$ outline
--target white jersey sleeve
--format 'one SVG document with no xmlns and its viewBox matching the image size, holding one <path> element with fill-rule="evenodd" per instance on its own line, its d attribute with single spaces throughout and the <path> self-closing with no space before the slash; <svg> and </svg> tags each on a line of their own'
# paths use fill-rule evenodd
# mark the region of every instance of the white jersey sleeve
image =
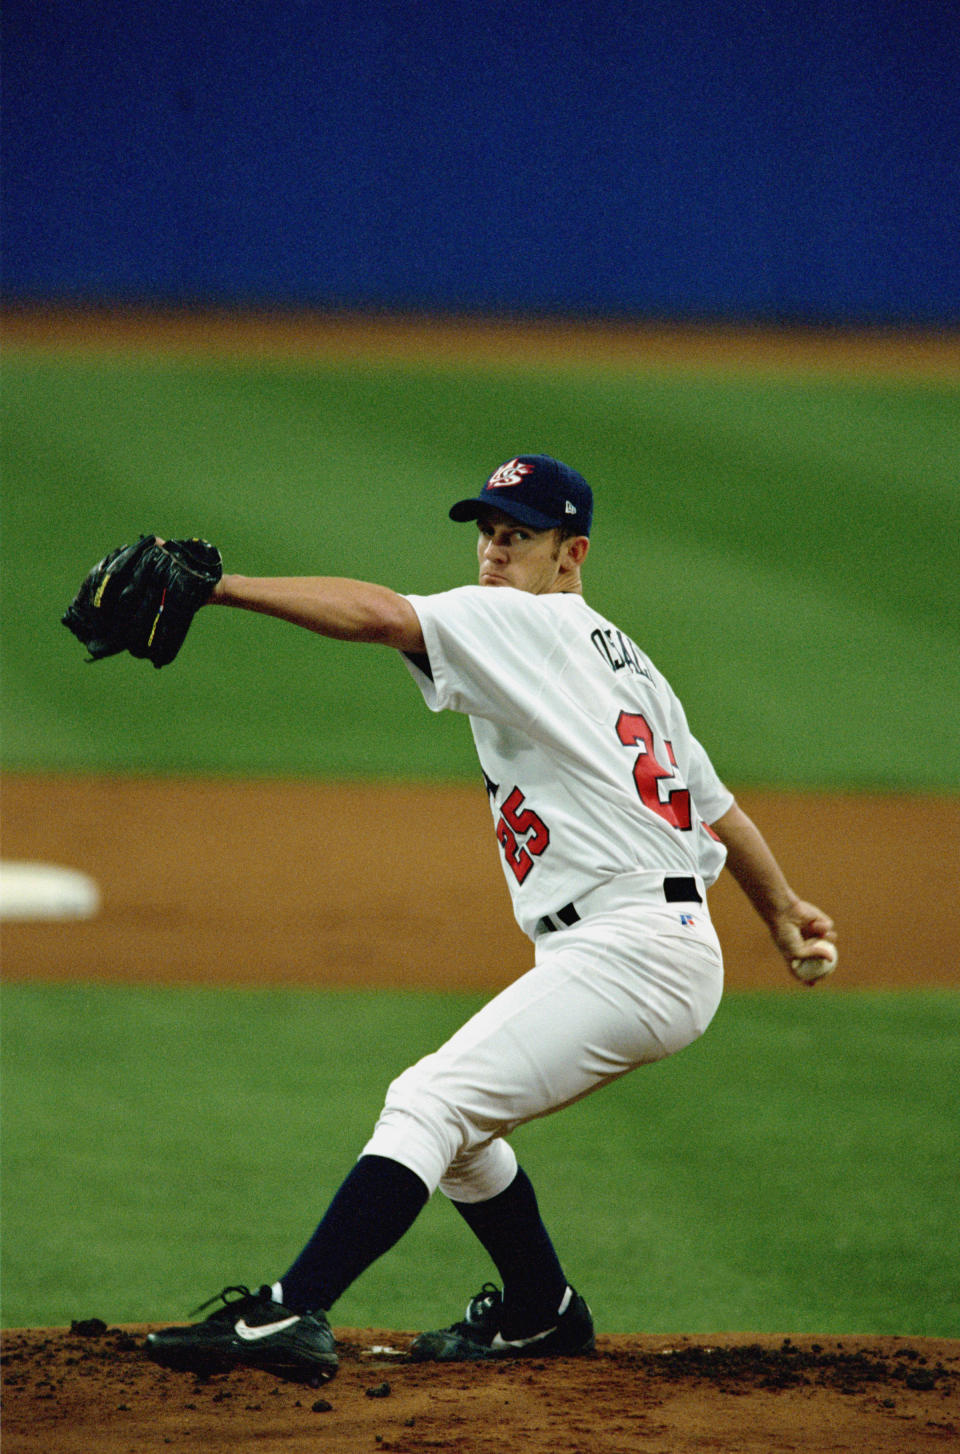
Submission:
<svg viewBox="0 0 960 1454">
<path fill-rule="evenodd" d="M 450 709 L 468 715 L 488 791 L 503 867 L 518 922 L 529 934 L 538 920 L 605 881 L 624 873 L 652 870 L 673 874 L 698 874 L 710 885 L 723 867 L 725 850 L 708 828 L 734 801 L 688 726 L 682 706 L 669 685 L 638 646 L 575 594 L 534 595 L 510 588 L 468 586 L 435 595 L 407 597 L 420 619 L 427 657 L 406 659 L 431 711 Z"/>
</svg>

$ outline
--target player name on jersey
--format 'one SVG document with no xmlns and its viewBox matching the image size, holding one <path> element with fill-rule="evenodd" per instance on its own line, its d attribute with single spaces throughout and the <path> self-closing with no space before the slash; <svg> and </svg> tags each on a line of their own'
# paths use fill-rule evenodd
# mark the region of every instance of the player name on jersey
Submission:
<svg viewBox="0 0 960 1454">
<path fill-rule="evenodd" d="M 596 649 L 613 672 L 617 672 L 625 668 L 637 675 L 652 680 L 650 672 L 643 663 L 639 649 L 631 639 L 615 628 L 597 628 L 591 634 L 590 639 Z"/>
</svg>

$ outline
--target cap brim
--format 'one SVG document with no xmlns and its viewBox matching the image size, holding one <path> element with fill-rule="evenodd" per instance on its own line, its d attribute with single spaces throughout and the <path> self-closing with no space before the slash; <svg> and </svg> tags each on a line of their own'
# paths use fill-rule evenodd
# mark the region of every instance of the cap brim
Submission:
<svg viewBox="0 0 960 1454">
<path fill-rule="evenodd" d="M 450 508 L 449 516 L 453 521 L 462 522 L 477 519 L 482 513 L 492 508 L 537 530 L 548 530 L 558 528 L 561 522 L 519 503 L 511 503 L 512 508 L 506 508 L 506 502 L 502 504 L 487 497 L 480 496 L 460 501 Z"/>
</svg>

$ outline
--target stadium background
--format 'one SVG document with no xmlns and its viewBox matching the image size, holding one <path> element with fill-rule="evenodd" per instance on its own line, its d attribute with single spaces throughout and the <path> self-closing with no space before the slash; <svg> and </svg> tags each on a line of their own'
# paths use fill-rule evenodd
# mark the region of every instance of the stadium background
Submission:
<svg viewBox="0 0 960 1454">
<path fill-rule="evenodd" d="M 854 915 L 868 895 L 897 909 L 878 941 L 899 972 L 914 950 L 897 931 L 935 924 L 909 996 L 831 988 L 814 1000 L 731 995 L 713 1036 L 670 1067 L 529 1134 L 523 1154 L 541 1173 L 552 1218 L 580 1249 L 606 1326 L 957 1333 L 950 1055 L 956 990 L 925 991 L 932 953 L 943 985 L 956 961 L 956 929 L 939 918 L 956 841 L 958 648 L 958 37 L 950 9 L 924 5 L 680 6 L 259 5 L 15 4 L 4 9 L 4 758 L 9 783 L 5 851 L 50 842 L 89 866 L 112 823 L 128 866 L 151 856 L 136 840 L 145 781 L 200 778 L 193 801 L 204 804 L 209 774 L 329 785 L 374 776 L 383 811 L 393 789 L 466 781 L 475 771 L 460 723 L 425 721 L 399 674 L 255 620 L 202 620 L 170 674 L 127 662 L 86 668 L 55 621 L 83 572 L 104 547 L 140 528 L 209 534 L 252 572 L 334 570 L 431 590 L 463 578 L 462 537 L 443 520 L 448 493 L 514 449 L 547 447 L 575 462 L 601 489 L 592 597 L 638 635 L 672 677 L 734 787 L 839 794 L 812 811 L 823 844 L 854 837 L 861 855 L 843 890 Z M 67 1322 L 95 1300 L 108 1318 L 177 1317 L 206 1290 L 297 1243 L 354 1151 L 392 1064 L 463 1013 L 470 996 L 329 994 L 296 995 L 162 990 L 203 916 L 162 924 L 174 864 L 113 921 L 109 962 L 79 976 L 74 955 L 91 925 L 11 928 L 6 937 L 5 1323 Z M 434 1207 L 405 1250 L 343 1308 L 350 1321 L 415 1324 L 459 1298 L 465 1250 Z M 483 844 L 462 864 L 450 952 L 518 954 L 472 925 Z M 865 803 L 892 794 L 900 859 L 877 881 L 880 844 L 850 831 Z M 207 894 L 214 910 L 232 848 L 206 820 Z M 756 1215 L 745 1229 L 736 1188 L 745 1168 L 777 1160 L 778 1176 L 751 1186 Z M 76 772 L 99 788 L 100 817 L 69 817 Z M 408 857 L 411 905 L 421 919 L 430 877 Z M 152 309 L 175 321 L 173 345 L 142 323 Z M 284 922 L 255 940 L 268 974 Z M 672 1113 L 666 1145 L 651 1132 L 650 1104 Z M 31 983 L 31 957 L 54 963 L 57 985 Z M 401 985 L 409 930 L 390 923 Z M 608 1187 L 604 1211 L 582 1205 L 584 1183 Z M 364 964 L 364 926 L 336 940 Z M 265 1168 L 239 1222 L 234 1194 Z M 787 860 L 812 858 L 803 841 L 779 845 Z M 251 309 L 279 332 L 246 332 Z M 340 824 L 318 850 L 341 855 Z M 39 783 L 43 811 L 20 806 Z"/>
<path fill-rule="evenodd" d="M 958 38 L 953 7 L 882 0 L 768 6 L 711 1 L 692 14 L 680 1 L 465 5 L 454 0 L 384 3 L 252 0 L 224 5 L 172 0 L 144 11 L 112 0 L 15 0 L 4 8 L 5 287 L 6 297 L 444 310 L 593 312 L 609 316 L 940 325 L 958 316 Z"/>
</svg>

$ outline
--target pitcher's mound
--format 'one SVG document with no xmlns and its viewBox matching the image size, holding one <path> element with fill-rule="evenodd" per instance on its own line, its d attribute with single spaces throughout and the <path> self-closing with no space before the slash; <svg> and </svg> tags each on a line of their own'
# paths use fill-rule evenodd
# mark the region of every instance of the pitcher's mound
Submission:
<svg viewBox="0 0 960 1454">
<path fill-rule="evenodd" d="M 207 1379 L 169 1372 L 149 1362 L 141 1350 L 145 1327 L 110 1329 L 90 1318 L 66 1330 L 18 1330 L 5 1335 L 5 1447 L 20 1454 L 149 1454 L 169 1448 L 287 1454 L 293 1449 L 320 1448 L 342 1454 L 421 1454 L 425 1450 L 457 1454 L 639 1454 L 686 1454 L 706 1450 L 764 1454 L 777 1449 L 822 1454 L 846 1449 L 888 1454 L 957 1447 L 960 1340 L 719 1335 L 713 1337 L 601 1336 L 593 1357 L 461 1365 L 409 1364 L 401 1357 L 411 1333 L 337 1329 L 342 1365 L 334 1381 L 314 1389 L 248 1370 Z"/>
</svg>

